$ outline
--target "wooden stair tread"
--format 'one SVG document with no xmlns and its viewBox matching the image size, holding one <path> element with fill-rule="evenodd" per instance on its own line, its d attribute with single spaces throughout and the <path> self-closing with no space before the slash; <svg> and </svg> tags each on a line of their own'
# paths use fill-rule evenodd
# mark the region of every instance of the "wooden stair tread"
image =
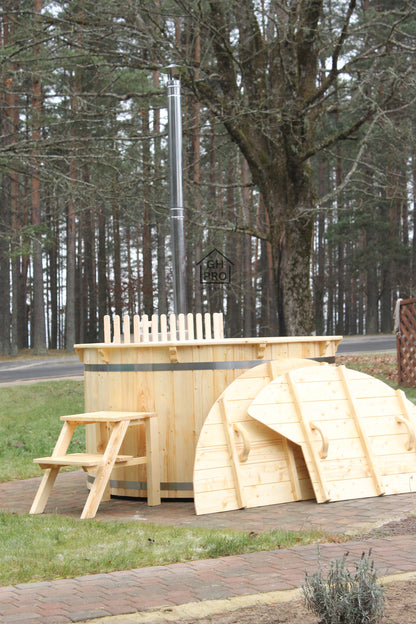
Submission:
<svg viewBox="0 0 416 624">
<path fill-rule="evenodd" d="M 41 465 L 70 466 L 74 465 L 85 466 L 98 466 L 103 464 L 103 454 L 83 453 L 75 453 L 54 457 L 52 456 L 34 459 L 33 461 Z M 120 455 L 115 459 L 116 463 L 126 462 L 134 458 L 130 455 Z"/>
<path fill-rule="evenodd" d="M 61 416 L 60 419 L 67 422 L 83 424 L 90 424 L 106 422 L 119 422 L 128 420 L 130 421 L 141 420 L 156 416 L 155 412 L 142 412 L 120 411 L 99 411 L 95 412 L 85 413 L 80 414 L 66 415 Z"/>
</svg>

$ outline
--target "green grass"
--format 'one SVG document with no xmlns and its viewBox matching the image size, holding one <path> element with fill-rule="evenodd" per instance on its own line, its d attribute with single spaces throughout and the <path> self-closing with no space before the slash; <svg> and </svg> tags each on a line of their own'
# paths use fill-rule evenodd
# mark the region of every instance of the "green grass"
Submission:
<svg viewBox="0 0 416 624">
<path fill-rule="evenodd" d="M 230 555 L 261 550 L 268 550 L 315 542 L 323 539 L 323 533 L 316 531 L 297 533 L 276 530 L 269 533 L 255 534 L 251 532 L 210 530 L 160 526 L 135 522 L 102 522 L 94 520 L 81 521 L 57 516 L 34 516 L 0 513 L 0 585 L 9 585 L 99 573 Z"/>
<path fill-rule="evenodd" d="M 56 382 L 44 382 L 35 384 L 0 388 L 0 482 L 22 479 L 40 475 L 42 471 L 33 462 L 34 457 L 50 455 L 57 439 L 62 426 L 59 415 L 84 412 L 83 382 L 69 380 Z M 85 432 L 79 427 L 75 432 L 71 445 L 70 452 L 81 451 L 85 448 Z"/>
</svg>

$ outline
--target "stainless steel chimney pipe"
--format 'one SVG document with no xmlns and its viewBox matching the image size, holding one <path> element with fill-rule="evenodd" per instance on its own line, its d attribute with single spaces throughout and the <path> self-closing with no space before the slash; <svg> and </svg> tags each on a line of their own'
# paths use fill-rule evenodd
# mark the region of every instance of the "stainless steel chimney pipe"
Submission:
<svg viewBox="0 0 416 624">
<path fill-rule="evenodd" d="M 182 145 L 181 95 L 180 80 L 170 77 L 167 84 L 168 102 L 168 143 L 170 190 L 170 210 L 174 292 L 174 314 L 186 313 L 186 284 L 185 280 L 186 272 L 185 237 L 183 195 Z"/>
</svg>

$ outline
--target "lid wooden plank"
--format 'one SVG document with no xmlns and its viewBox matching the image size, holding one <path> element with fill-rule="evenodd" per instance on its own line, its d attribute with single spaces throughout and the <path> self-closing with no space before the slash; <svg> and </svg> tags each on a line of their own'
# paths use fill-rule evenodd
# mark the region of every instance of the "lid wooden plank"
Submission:
<svg viewBox="0 0 416 624">
<path fill-rule="evenodd" d="M 379 472 L 374 455 L 372 451 L 370 443 L 358 411 L 358 409 L 351 386 L 349 382 L 345 366 L 339 366 L 338 369 L 344 388 L 351 411 L 351 415 L 354 421 L 355 426 L 358 432 L 359 436 L 374 484 L 377 495 L 382 495 L 386 493 L 383 487 L 379 476 Z"/>
</svg>

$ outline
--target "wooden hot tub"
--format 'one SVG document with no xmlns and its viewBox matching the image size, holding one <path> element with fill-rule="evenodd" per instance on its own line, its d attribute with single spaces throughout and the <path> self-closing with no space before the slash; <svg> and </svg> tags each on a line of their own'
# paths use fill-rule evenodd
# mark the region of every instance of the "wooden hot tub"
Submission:
<svg viewBox="0 0 416 624">
<path fill-rule="evenodd" d="M 225 339 L 174 341 L 121 344 L 77 344 L 75 349 L 84 366 L 86 412 L 108 410 L 155 411 L 158 415 L 160 442 L 161 493 L 163 498 L 193 498 L 192 481 L 195 450 L 202 425 L 211 407 L 223 390 L 238 376 L 247 369 L 268 360 L 292 358 L 310 358 L 333 362 L 341 336 L 321 337 L 309 337 Z M 112 495 L 141 497 L 146 495 L 146 473 L 142 465 L 126 468 L 118 468 L 113 471 L 110 483 Z M 144 446 L 144 434 L 140 427 L 132 427 L 127 434 L 121 453 L 139 455 Z M 106 432 L 96 425 L 87 425 L 87 453 L 100 452 Z"/>
</svg>

